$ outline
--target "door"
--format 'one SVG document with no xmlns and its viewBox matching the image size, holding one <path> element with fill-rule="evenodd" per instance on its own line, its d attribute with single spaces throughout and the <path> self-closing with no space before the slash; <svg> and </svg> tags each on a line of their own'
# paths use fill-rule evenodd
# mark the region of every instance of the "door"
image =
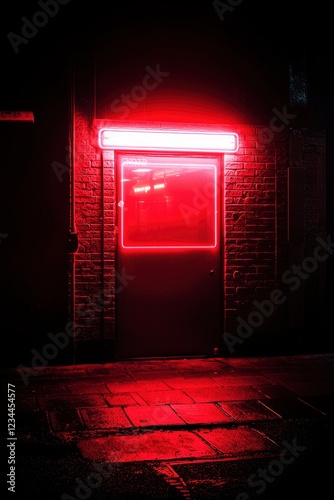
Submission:
<svg viewBox="0 0 334 500">
<path fill-rule="evenodd" d="M 155 156 L 131 153 L 117 155 L 116 160 L 118 193 L 117 206 L 118 241 L 117 246 L 117 272 L 123 277 L 124 285 L 116 295 L 116 350 L 118 359 L 128 358 L 214 355 L 214 349 L 220 346 L 220 331 L 222 318 L 221 295 L 222 276 L 220 230 L 221 225 L 219 181 L 220 157 L 176 156 Z"/>
</svg>

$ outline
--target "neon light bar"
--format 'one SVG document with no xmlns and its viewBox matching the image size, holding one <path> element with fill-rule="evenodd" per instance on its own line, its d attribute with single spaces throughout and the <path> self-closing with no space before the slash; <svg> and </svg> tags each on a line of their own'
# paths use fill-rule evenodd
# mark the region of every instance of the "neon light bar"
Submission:
<svg viewBox="0 0 334 500">
<path fill-rule="evenodd" d="M 180 130 L 181 131 L 143 130 L 107 128 L 99 130 L 99 144 L 102 149 L 125 150 L 140 150 L 147 151 L 151 150 L 168 151 L 201 152 L 223 153 L 224 152 L 236 152 L 239 146 L 238 135 L 234 133 L 212 132 L 192 132 Z"/>
<path fill-rule="evenodd" d="M 153 171 L 153 179 L 151 186 L 144 176 L 141 184 L 133 186 L 127 184 L 123 181 L 129 178 L 134 180 L 132 173 L 137 169 L 136 165 L 142 157 L 130 157 L 131 153 L 120 154 L 119 158 L 120 166 L 120 200 L 117 204 L 119 208 L 120 226 L 120 241 L 122 248 L 130 251 L 134 250 L 201 249 L 211 250 L 217 248 L 218 240 L 218 186 L 217 182 L 219 158 L 190 158 L 177 155 L 172 157 L 158 156 L 147 156 L 147 162 L 146 167 Z M 163 176 L 169 177 L 170 182 L 161 181 Z M 156 230 L 159 225 L 159 234 Z"/>
<path fill-rule="evenodd" d="M 150 168 L 137 168 L 133 170 L 132 171 L 132 172 L 137 173 L 146 173 L 152 171 L 152 169 Z"/>
</svg>

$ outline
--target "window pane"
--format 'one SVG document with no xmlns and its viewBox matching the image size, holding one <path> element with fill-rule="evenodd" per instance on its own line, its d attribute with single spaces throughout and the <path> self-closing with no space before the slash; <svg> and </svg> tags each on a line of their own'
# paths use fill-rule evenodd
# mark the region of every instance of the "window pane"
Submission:
<svg viewBox="0 0 334 500">
<path fill-rule="evenodd" d="M 122 241 L 123 247 L 214 247 L 216 242 L 217 207 L 216 194 L 217 159 L 183 158 L 130 156 L 121 156 L 121 181 L 122 187 L 121 220 Z"/>
</svg>

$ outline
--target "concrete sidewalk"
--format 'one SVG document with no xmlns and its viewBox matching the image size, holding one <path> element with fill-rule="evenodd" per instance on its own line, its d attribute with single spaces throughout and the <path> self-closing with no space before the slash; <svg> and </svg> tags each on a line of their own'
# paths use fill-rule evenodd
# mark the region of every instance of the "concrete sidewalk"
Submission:
<svg viewBox="0 0 334 500">
<path fill-rule="evenodd" d="M 185 463 L 192 464 L 202 461 L 209 463 L 235 459 L 259 460 L 279 458 L 288 463 L 304 453 L 316 459 L 320 451 L 333 463 L 334 353 L 323 354 L 270 357 L 153 360 L 120 362 L 103 365 L 84 365 L 42 368 L 24 380 L 17 370 L 1 370 L 4 383 L 15 385 L 15 401 L 17 449 L 26 445 L 34 446 L 35 459 L 41 449 L 52 448 L 56 443 L 71 447 L 85 462 L 121 464 L 149 463 L 162 474 L 163 467 L 175 471 Z M 187 490 L 191 498 L 191 486 Z"/>
</svg>

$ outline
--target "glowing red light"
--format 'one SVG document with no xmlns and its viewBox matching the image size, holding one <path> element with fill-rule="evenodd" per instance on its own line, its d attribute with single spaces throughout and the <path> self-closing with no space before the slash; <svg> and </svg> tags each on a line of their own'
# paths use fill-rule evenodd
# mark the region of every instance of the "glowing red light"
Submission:
<svg viewBox="0 0 334 500">
<path fill-rule="evenodd" d="M 138 163 L 134 159 L 142 160 L 140 156 L 119 155 L 120 167 L 121 199 L 118 203 L 119 210 L 121 243 L 123 248 L 130 249 L 169 249 L 173 248 L 184 249 L 196 248 L 211 249 L 216 248 L 218 231 L 217 180 L 218 158 L 210 158 L 150 156 L 145 157 L 147 167 L 143 169 L 137 167 Z"/>
<path fill-rule="evenodd" d="M 161 189 L 165 188 L 165 184 L 163 183 L 158 183 L 160 184 L 156 184 L 152 187 L 154 187 L 154 189 Z"/>
<path fill-rule="evenodd" d="M 141 186 L 139 187 L 134 187 L 133 189 L 135 193 L 143 192 L 147 193 L 146 192 L 150 191 L 150 186 Z"/>
<path fill-rule="evenodd" d="M 151 168 L 137 168 L 133 170 L 133 172 L 138 173 L 144 173 L 148 172 L 152 170 Z"/>
<path fill-rule="evenodd" d="M 99 144 L 101 148 L 106 149 L 121 150 L 144 151 L 174 151 L 212 153 L 236 152 L 238 149 L 238 136 L 237 133 L 185 131 L 187 130 L 170 131 L 123 128 L 104 128 L 99 131 Z"/>
</svg>

